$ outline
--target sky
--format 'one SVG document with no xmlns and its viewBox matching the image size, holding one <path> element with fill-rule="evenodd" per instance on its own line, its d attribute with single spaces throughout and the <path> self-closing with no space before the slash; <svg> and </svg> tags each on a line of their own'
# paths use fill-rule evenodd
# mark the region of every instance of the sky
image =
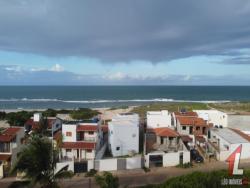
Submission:
<svg viewBox="0 0 250 188">
<path fill-rule="evenodd" d="M 186 1 L 180 0 L 128 0 L 124 1 L 116 0 L 103 1 L 93 0 L 35 0 L 0 0 L 0 85 L 250 85 L 250 1 L 242 0 L 219 0 L 215 1 L 205 0 L 190 0 Z"/>
</svg>

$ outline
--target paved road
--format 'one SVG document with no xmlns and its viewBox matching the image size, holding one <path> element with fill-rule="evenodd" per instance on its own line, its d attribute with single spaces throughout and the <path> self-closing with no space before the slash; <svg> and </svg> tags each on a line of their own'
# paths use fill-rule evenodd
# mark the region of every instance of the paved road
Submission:
<svg viewBox="0 0 250 188">
<path fill-rule="evenodd" d="M 205 163 L 207 164 L 196 165 L 192 168 L 185 169 L 173 167 L 163 168 L 155 168 L 150 171 L 151 172 L 145 173 L 145 172 L 141 170 L 127 171 L 122 171 L 113 173 L 119 177 L 119 179 L 121 187 L 126 187 L 124 186 L 133 187 L 140 186 L 150 184 L 159 184 L 172 177 L 178 176 L 190 173 L 196 171 L 198 171 L 207 172 L 216 170 L 227 169 L 228 167 L 227 163 L 223 162 L 221 162 L 215 161 L 217 162 Z M 77 177 L 75 177 L 69 180 L 64 180 L 60 182 L 61 186 L 64 188 L 87 188 L 89 187 L 90 179 L 91 181 L 91 188 L 94 188 L 98 187 L 95 183 L 93 178 Z M 14 179 L 12 178 L 4 178 L 6 179 L 0 180 L 0 187 L 3 188 L 7 188 L 10 183 L 14 181 Z M 250 161 L 241 161 L 240 168 L 250 168 Z"/>
</svg>

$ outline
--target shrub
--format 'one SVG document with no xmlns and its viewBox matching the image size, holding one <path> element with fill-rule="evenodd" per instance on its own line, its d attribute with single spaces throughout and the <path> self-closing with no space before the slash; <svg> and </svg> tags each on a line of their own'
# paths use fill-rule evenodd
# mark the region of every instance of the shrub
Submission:
<svg viewBox="0 0 250 188">
<path fill-rule="evenodd" d="M 86 176 L 84 177 L 92 177 L 96 175 L 97 171 L 98 170 L 92 169 L 84 175 Z"/>
</svg>

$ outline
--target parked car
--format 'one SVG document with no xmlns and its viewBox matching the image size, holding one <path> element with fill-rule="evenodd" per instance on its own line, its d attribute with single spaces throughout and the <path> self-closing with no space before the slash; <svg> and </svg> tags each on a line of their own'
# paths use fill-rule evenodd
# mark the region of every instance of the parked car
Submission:
<svg viewBox="0 0 250 188">
<path fill-rule="evenodd" d="M 191 159 L 198 163 L 201 163 L 205 160 L 203 158 L 196 149 L 192 149 L 190 150 L 191 158 Z"/>
</svg>

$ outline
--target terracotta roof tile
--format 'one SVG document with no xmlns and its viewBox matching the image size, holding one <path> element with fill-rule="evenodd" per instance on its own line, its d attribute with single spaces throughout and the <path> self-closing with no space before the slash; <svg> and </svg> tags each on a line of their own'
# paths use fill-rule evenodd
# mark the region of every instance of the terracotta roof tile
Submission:
<svg viewBox="0 0 250 188">
<path fill-rule="evenodd" d="M 176 131 L 170 128 L 165 127 L 163 128 L 155 128 L 154 131 L 156 135 L 164 137 L 178 137 L 179 135 Z"/>
<path fill-rule="evenodd" d="M 11 157 L 11 155 L 7 154 L 0 154 L 0 161 L 9 161 Z"/>
<path fill-rule="evenodd" d="M 202 136 L 195 136 L 195 139 L 200 142 L 203 143 L 207 142 L 206 141 L 206 139 Z"/>
<path fill-rule="evenodd" d="M 16 135 L 17 132 L 23 128 L 17 127 L 10 127 L 8 128 L 2 132 L 2 134 L 11 135 Z"/>
<path fill-rule="evenodd" d="M 0 142 L 9 142 L 16 137 L 17 132 L 23 128 L 17 127 L 12 127 L 5 129 L 0 135 Z"/>
<path fill-rule="evenodd" d="M 195 117 L 186 117 L 180 116 L 178 117 L 177 118 L 177 119 L 181 125 L 185 125 L 196 126 L 209 126 L 208 124 L 204 119 Z"/>
<path fill-rule="evenodd" d="M 39 122 L 34 122 L 34 120 L 32 119 L 30 119 L 26 121 L 25 125 L 31 125 L 32 127 L 32 129 L 37 129 L 39 125 Z M 57 118 L 49 118 L 47 119 L 48 129 L 51 129 L 53 124 L 55 123 L 56 119 Z"/>
<path fill-rule="evenodd" d="M 15 135 L 0 135 L 0 142 L 11 142 L 11 140 L 15 138 Z"/>
<path fill-rule="evenodd" d="M 94 149 L 96 145 L 96 143 L 92 142 L 64 142 L 62 147 L 68 149 Z"/>
<path fill-rule="evenodd" d="M 101 127 L 103 132 L 105 133 L 108 132 L 108 126 L 106 125 L 104 125 Z"/>
<path fill-rule="evenodd" d="M 77 132 L 82 131 L 97 131 L 98 130 L 98 126 L 94 125 L 78 125 L 76 131 L 79 131 Z"/>
<path fill-rule="evenodd" d="M 174 112 L 175 116 L 187 116 L 194 117 L 198 117 L 198 114 L 196 112 L 190 111 L 188 112 Z"/>
</svg>

